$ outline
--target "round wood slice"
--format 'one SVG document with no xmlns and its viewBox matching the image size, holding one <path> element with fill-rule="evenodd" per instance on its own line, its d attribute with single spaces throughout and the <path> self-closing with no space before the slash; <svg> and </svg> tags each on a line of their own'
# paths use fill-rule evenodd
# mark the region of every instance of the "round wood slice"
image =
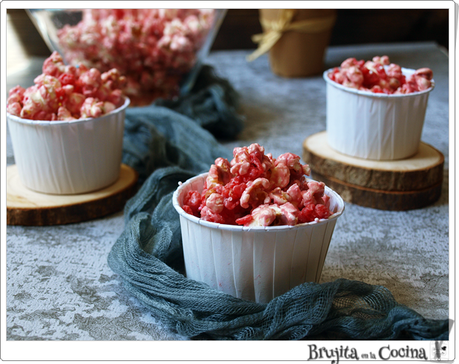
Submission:
<svg viewBox="0 0 459 364">
<path fill-rule="evenodd" d="M 325 131 L 310 136 L 303 142 L 303 159 L 311 167 L 313 179 L 318 174 L 338 180 L 344 183 L 371 189 L 387 191 L 413 191 L 427 189 L 442 183 L 443 175 L 444 157 L 442 153 L 426 143 L 421 142 L 418 153 L 411 157 L 403 160 L 383 161 L 369 160 L 347 156 L 332 149 L 327 142 L 327 135 Z"/>
<path fill-rule="evenodd" d="M 133 196 L 136 191 L 137 185 L 138 173 L 129 166 L 122 164 L 119 179 L 113 184 L 103 189 L 84 194 L 68 195 L 54 195 L 35 192 L 25 187 L 20 181 L 16 165 L 7 166 L 7 225 L 41 226 L 58 225 L 85 221 L 101 217 L 121 210 L 129 198 Z"/>
<path fill-rule="evenodd" d="M 441 194 L 442 182 L 440 182 L 435 185 L 422 190 L 410 191 L 390 191 L 376 190 L 353 185 L 340 181 L 332 177 L 325 176 L 315 173 L 314 179 L 323 182 L 342 197 L 344 201 L 361 206 L 382 210 L 399 211 L 403 211 L 422 208 L 431 204 L 438 200 Z"/>
</svg>

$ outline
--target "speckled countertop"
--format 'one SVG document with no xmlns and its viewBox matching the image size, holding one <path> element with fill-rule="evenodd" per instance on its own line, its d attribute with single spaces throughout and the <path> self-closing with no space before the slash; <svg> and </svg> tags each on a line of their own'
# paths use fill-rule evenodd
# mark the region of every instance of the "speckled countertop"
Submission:
<svg viewBox="0 0 459 364">
<path fill-rule="evenodd" d="M 101 219 L 75 224 L 51 227 L 6 226 L 6 340 L 76 340 L 83 341 L 104 340 L 186 340 L 167 330 L 134 298 L 129 296 L 107 264 L 107 256 L 113 244 L 124 229 L 123 213 L 119 212 Z M 449 317 L 449 166 L 449 82 L 447 53 L 432 43 L 329 47 L 325 68 L 337 66 L 346 58 L 370 59 L 375 55 L 387 54 L 393 62 L 408 68 L 429 67 L 433 70 L 436 86 L 429 99 L 422 140 L 442 152 L 445 157 L 443 189 L 440 200 L 426 208 L 402 212 L 381 211 L 348 204 L 342 217 L 338 220 L 323 271 L 322 281 L 331 281 L 341 277 L 386 286 L 398 301 L 415 310 L 427 318 L 442 319 Z M 275 156 L 288 151 L 302 156 L 302 143 L 309 135 L 325 130 L 325 83 L 321 76 L 299 79 L 286 79 L 275 76 L 270 70 L 267 55 L 249 63 L 245 61 L 246 51 L 223 51 L 212 53 L 206 62 L 215 67 L 218 73 L 230 81 L 242 97 L 241 113 L 246 116 L 246 126 L 237 140 L 225 143 L 231 148 L 257 142 Z M 8 75 L 7 89 L 18 84 L 29 87 L 35 75 L 39 74 L 43 58 L 31 63 L 28 69 L 15 75 Z M 14 164 L 14 157 L 9 136 L 7 142 L 7 164 Z"/>
</svg>

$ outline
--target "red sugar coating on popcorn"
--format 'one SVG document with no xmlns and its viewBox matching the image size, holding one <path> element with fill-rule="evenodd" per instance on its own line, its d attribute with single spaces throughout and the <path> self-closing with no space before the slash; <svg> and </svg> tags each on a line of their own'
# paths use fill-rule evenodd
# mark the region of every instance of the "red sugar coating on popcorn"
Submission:
<svg viewBox="0 0 459 364">
<path fill-rule="evenodd" d="M 399 65 L 391 63 L 388 56 L 376 56 L 370 61 L 357 60 L 354 58 L 349 58 L 342 62 L 341 67 L 336 67 L 327 75 L 330 79 L 347 87 L 375 93 L 396 94 L 407 94 L 426 90 L 432 86 L 433 72 L 428 68 L 422 68 L 415 71 L 411 76 L 407 77 L 402 74 L 402 69 Z"/>
<path fill-rule="evenodd" d="M 84 118 L 95 118 L 108 113 L 123 105 L 124 99 L 120 88 L 124 87 L 126 80 L 115 68 L 103 73 L 94 68 L 89 69 L 83 65 L 79 67 L 65 65 L 59 53 L 53 52 L 50 57 L 45 60 L 42 68 L 43 73 L 34 79 L 34 85 L 26 89 L 19 86 L 10 89 L 7 101 L 7 111 L 12 115 L 31 120 L 66 121 L 76 120 Z"/>
<path fill-rule="evenodd" d="M 310 222 L 320 219 L 327 219 L 331 216 L 329 196 L 325 194 L 325 183 L 307 180 L 305 175 L 310 175 L 310 169 L 308 165 L 302 165 L 299 156 L 291 153 L 285 153 L 274 159 L 271 154 L 264 154 L 264 148 L 255 143 L 247 147 L 236 147 L 233 151 L 233 158 L 231 162 L 223 158 L 217 158 L 210 168 L 202 193 L 193 190 L 188 192 L 184 198 L 182 209 L 188 213 L 204 220 L 223 224 L 240 225 L 251 227 L 259 226 L 294 225 L 301 223 Z"/>
<path fill-rule="evenodd" d="M 83 9 L 82 20 L 75 26 L 66 25 L 58 31 L 59 44 L 66 60 L 72 64 L 79 63 L 105 72 L 115 67 L 128 79 L 123 92 L 130 97 L 133 104 L 145 104 L 158 97 L 169 98 L 178 95 L 180 82 L 183 76 L 191 70 L 197 61 L 197 53 L 201 48 L 213 24 L 214 10 L 210 9 Z"/>
</svg>

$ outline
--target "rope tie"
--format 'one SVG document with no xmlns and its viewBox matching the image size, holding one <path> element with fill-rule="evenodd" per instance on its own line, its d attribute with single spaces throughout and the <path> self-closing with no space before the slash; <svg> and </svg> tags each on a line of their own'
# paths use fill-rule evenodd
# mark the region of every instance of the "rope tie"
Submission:
<svg viewBox="0 0 459 364">
<path fill-rule="evenodd" d="M 263 33 L 252 36 L 252 41 L 258 44 L 258 48 L 251 54 L 247 57 L 247 61 L 251 62 L 263 54 L 269 51 L 282 36 L 284 32 L 291 31 L 296 31 L 306 33 L 314 34 L 323 32 L 331 28 L 334 24 L 336 20 L 336 15 L 325 17 L 308 19 L 292 22 L 293 17 L 297 13 L 297 9 L 282 9 L 279 19 L 270 21 L 260 18 L 260 22 L 264 30 Z"/>
</svg>

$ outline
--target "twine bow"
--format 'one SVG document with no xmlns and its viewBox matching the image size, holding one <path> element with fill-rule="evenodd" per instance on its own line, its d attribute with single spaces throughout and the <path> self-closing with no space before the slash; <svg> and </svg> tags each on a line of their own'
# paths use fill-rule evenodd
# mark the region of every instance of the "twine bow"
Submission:
<svg viewBox="0 0 459 364">
<path fill-rule="evenodd" d="M 295 31 L 309 33 L 320 33 L 331 28 L 336 20 L 336 15 L 325 17 L 308 19 L 292 22 L 293 17 L 297 13 L 297 9 L 282 9 L 279 19 L 270 21 L 260 18 L 260 22 L 264 30 L 263 33 L 252 36 L 252 41 L 259 44 L 257 49 L 246 58 L 249 62 L 254 60 L 263 54 L 269 51 L 274 44 L 281 38 L 284 32 L 293 30 Z"/>
</svg>

